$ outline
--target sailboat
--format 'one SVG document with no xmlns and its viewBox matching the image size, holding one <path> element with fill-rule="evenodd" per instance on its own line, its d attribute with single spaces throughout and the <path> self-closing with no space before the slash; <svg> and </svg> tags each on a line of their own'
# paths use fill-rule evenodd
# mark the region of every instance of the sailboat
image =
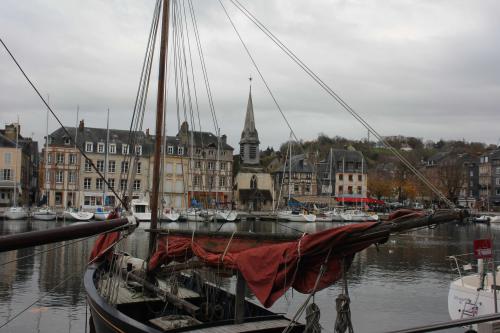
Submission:
<svg viewBox="0 0 500 333">
<path fill-rule="evenodd" d="M 48 164 L 48 142 L 49 140 L 48 131 L 49 111 L 47 108 L 46 115 L 46 133 L 45 154 L 44 158 L 45 160 L 45 191 L 44 195 L 46 203 L 46 207 L 40 208 L 32 214 L 33 218 L 37 220 L 43 220 L 48 221 L 56 219 L 56 213 L 49 208 L 48 196 L 49 192 L 50 181 L 48 177 L 49 173 Z"/>
<path fill-rule="evenodd" d="M 18 190 L 18 186 L 17 177 L 22 178 L 16 171 L 18 166 L 19 161 L 18 159 L 19 153 L 22 157 L 22 148 L 21 153 L 18 151 L 19 147 L 19 118 L 16 125 L 16 131 L 15 154 L 15 163 L 13 171 L 14 184 L 13 189 L 13 206 L 10 207 L 5 211 L 4 216 L 8 219 L 14 220 L 18 220 L 25 219 L 28 215 L 27 211 L 22 207 L 17 205 Z"/>
</svg>

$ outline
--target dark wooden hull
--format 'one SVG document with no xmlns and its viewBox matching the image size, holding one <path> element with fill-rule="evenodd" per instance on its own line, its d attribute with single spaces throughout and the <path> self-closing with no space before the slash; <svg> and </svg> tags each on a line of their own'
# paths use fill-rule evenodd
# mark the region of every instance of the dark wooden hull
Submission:
<svg viewBox="0 0 500 333">
<path fill-rule="evenodd" d="M 91 313 L 90 325 L 91 329 L 91 333 L 113 333 L 117 332 L 136 333 L 162 333 L 163 331 L 143 323 L 148 321 L 146 317 L 141 320 L 134 319 L 123 312 L 107 303 L 107 301 L 98 294 L 96 287 L 96 281 L 98 265 L 91 265 L 87 270 L 84 277 L 84 284 Z M 284 316 L 274 314 L 262 308 L 262 311 L 267 312 L 271 315 L 260 317 L 248 318 L 246 324 L 256 328 L 245 332 L 258 332 L 275 333 L 282 332 L 284 327 L 270 325 L 273 323 L 281 321 L 282 325 L 287 320 Z M 206 323 L 199 325 L 169 330 L 168 332 L 228 332 L 233 320 L 223 320 L 218 322 Z M 135 317 L 147 316 L 145 309 L 153 304 L 134 304 L 126 311 L 129 313 L 133 312 Z M 298 323 L 291 332 L 303 332 L 304 326 Z"/>
</svg>

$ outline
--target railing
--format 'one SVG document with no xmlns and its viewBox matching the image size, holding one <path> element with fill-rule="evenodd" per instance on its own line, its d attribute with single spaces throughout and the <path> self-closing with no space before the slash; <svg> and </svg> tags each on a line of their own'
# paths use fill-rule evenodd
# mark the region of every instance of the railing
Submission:
<svg viewBox="0 0 500 333">
<path fill-rule="evenodd" d="M 472 318 L 456 320 L 432 324 L 406 329 L 388 332 L 389 333 L 415 333 L 432 332 L 452 328 L 463 327 L 467 327 L 475 324 L 500 320 L 500 313 L 479 316 Z"/>
</svg>

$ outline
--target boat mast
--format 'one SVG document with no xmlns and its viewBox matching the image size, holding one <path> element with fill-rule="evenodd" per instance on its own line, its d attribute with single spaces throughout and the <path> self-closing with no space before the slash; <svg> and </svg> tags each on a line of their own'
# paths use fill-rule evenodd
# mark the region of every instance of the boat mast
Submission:
<svg viewBox="0 0 500 333">
<path fill-rule="evenodd" d="M 76 200 L 77 195 L 80 200 L 79 191 L 79 186 L 80 182 L 79 177 L 80 172 L 77 172 L 75 176 L 76 178 L 76 183 L 75 181 L 77 191 L 75 192 L 74 193 L 72 205 L 78 207 L 80 206 L 79 201 L 79 200 Z M 75 127 L 75 134 L 74 145 L 75 151 L 77 148 L 78 131 L 79 123 L 79 103 L 77 106 L 76 120 Z M 80 165 L 78 161 L 76 161 L 77 165 Z M 47 112 L 47 116 L 48 118 L 48 114 Z M 72 207 L 67 207 L 70 208 Z"/>
<path fill-rule="evenodd" d="M 332 158 L 333 160 L 332 148 L 330 148 L 330 157 L 329 174 L 329 187 L 330 193 L 329 204 L 329 208 L 331 208 L 331 199 L 333 195 L 332 180 Z"/>
<path fill-rule="evenodd" d="M 49 206 L 49 181 L 48 160 L 48 138 L 49 140 L 48 131 L 49 113 L 49 109 L 47 107 L 46 114 L 46 133 L 45 152 L 44 156 L 45 160 L 45 189 L 46 203 L 47 209 Z"/>
<path fill-rule="evenodd" d="M 158 79 L 157 100 L 155 141 L 153 174 L 151 206 L 151 229 L 156 229 L 158 222 L 158 196 L 160 179 L 159 178 L 162 136 L 163 122 L 164 99 L 166 63 L 168 42 L 169 24 L 169 9 L 170 0 L 163 0 L 162 17 L 162 23 L 160 47 L 159 74 Z M 153 252 L 155 244 L 155 234 L 151 232 L 149 242 L 149 253 Z"/>
<path fill-rule="evenodd" d="M 18 187 L 17 180 L 17 175 L 18 157 L 18 149 L 19 121 L 19 116 L 17 116 L 16 133 L 15 152 L 15 158 L 14 177 L 14 191 L 13 206 L 16 207 L 17 207 L 17 185 Z"/>
<path fill-rule="evenodd" d="M 105 180 L 107 180 L 108 162 L 108 156 L 109 136 L 109 107 L 107 110 L 107 131 L 106 135 L 105 152 L 104 172 L 104 176 Z M 106 183 L 104 183 L 103 190 L 103 194 L 102 205 L 104 209 L 105 203 L 106 193 L 107 187 Z"/>
<path fill-rule="evenodd" d="M 288 201 L 287 205 L 290 206 L 291 192 L 291 173 L 292 155 L 291 136 L 290 134 L 289 145 L 289 169 L 288 194 Z"/>
</svg>

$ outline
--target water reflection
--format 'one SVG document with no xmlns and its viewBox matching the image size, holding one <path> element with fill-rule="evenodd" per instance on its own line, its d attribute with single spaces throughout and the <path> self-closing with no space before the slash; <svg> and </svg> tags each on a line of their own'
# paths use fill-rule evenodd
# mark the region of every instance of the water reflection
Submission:
<svg viewBox="0 0 500 333">
<path fill-rule="evenodd" d="M 498 238 L 500 234 L 500 226 L 473 225 L 465 226 L 451 224 L 434 229 L 424 229 L 393 237 L 379 248 L 371 247 L 356 255 L 349 273 L 349 290 L 352 300 L 351 308 L 355 332 L 382 332 L 439 321 L 448 320 L 447 303 L 448 287 L 451 277 L 446 256 L 472 252 L 472 240 L 493 234 Z M 0 254 L 0 263 L 24 257 L 28 257 L 2 266 L 0 270 L 0 325 L 72 274 L 76 274 L 78 278 L 71 278 L 5 328 L 4 332 L 21 332 L 28 331 L 51 332 L 55 331 L 82 332 L 85 328 L 85 293 L 81 281 L 93 240 L 89 239 L 68 246 L 32 256 L 37 251 L 48 250 L 55 245 L 48 245 L 8 252 Z M 341 223 L 288 223 L 243 221 L 235 223 L 177 222 L 160 224 L 163 228 L 206 231 L 247 231 L 261 233 L 301 234 L 305 232 L 311 233 L 342 225 Z M 315 300 L 321 309 L 321 322 L 326 332 L 331 331 L 335 318 L 335 299 L 340 292 L 339 286 L 335 285 L 316 294 Z M 141 223 L 140 227 L 120 244 L 120 249 L 142 258 L 146 257 L 149 223 Z M 0 231 L 2 235 L 35 230 L 62 227 L 66 223 L 51 221 L 0 221 Z M 291 317 L 302 303 L 305 297 L 297 292 L 290 291 L 271 308 L 275 311 L 288 313 Z M 231 285 L 232 280 L 225 280 L 222 285 Z M 462 328 L 448 332 L 463 332 Z"/>
</svg>

